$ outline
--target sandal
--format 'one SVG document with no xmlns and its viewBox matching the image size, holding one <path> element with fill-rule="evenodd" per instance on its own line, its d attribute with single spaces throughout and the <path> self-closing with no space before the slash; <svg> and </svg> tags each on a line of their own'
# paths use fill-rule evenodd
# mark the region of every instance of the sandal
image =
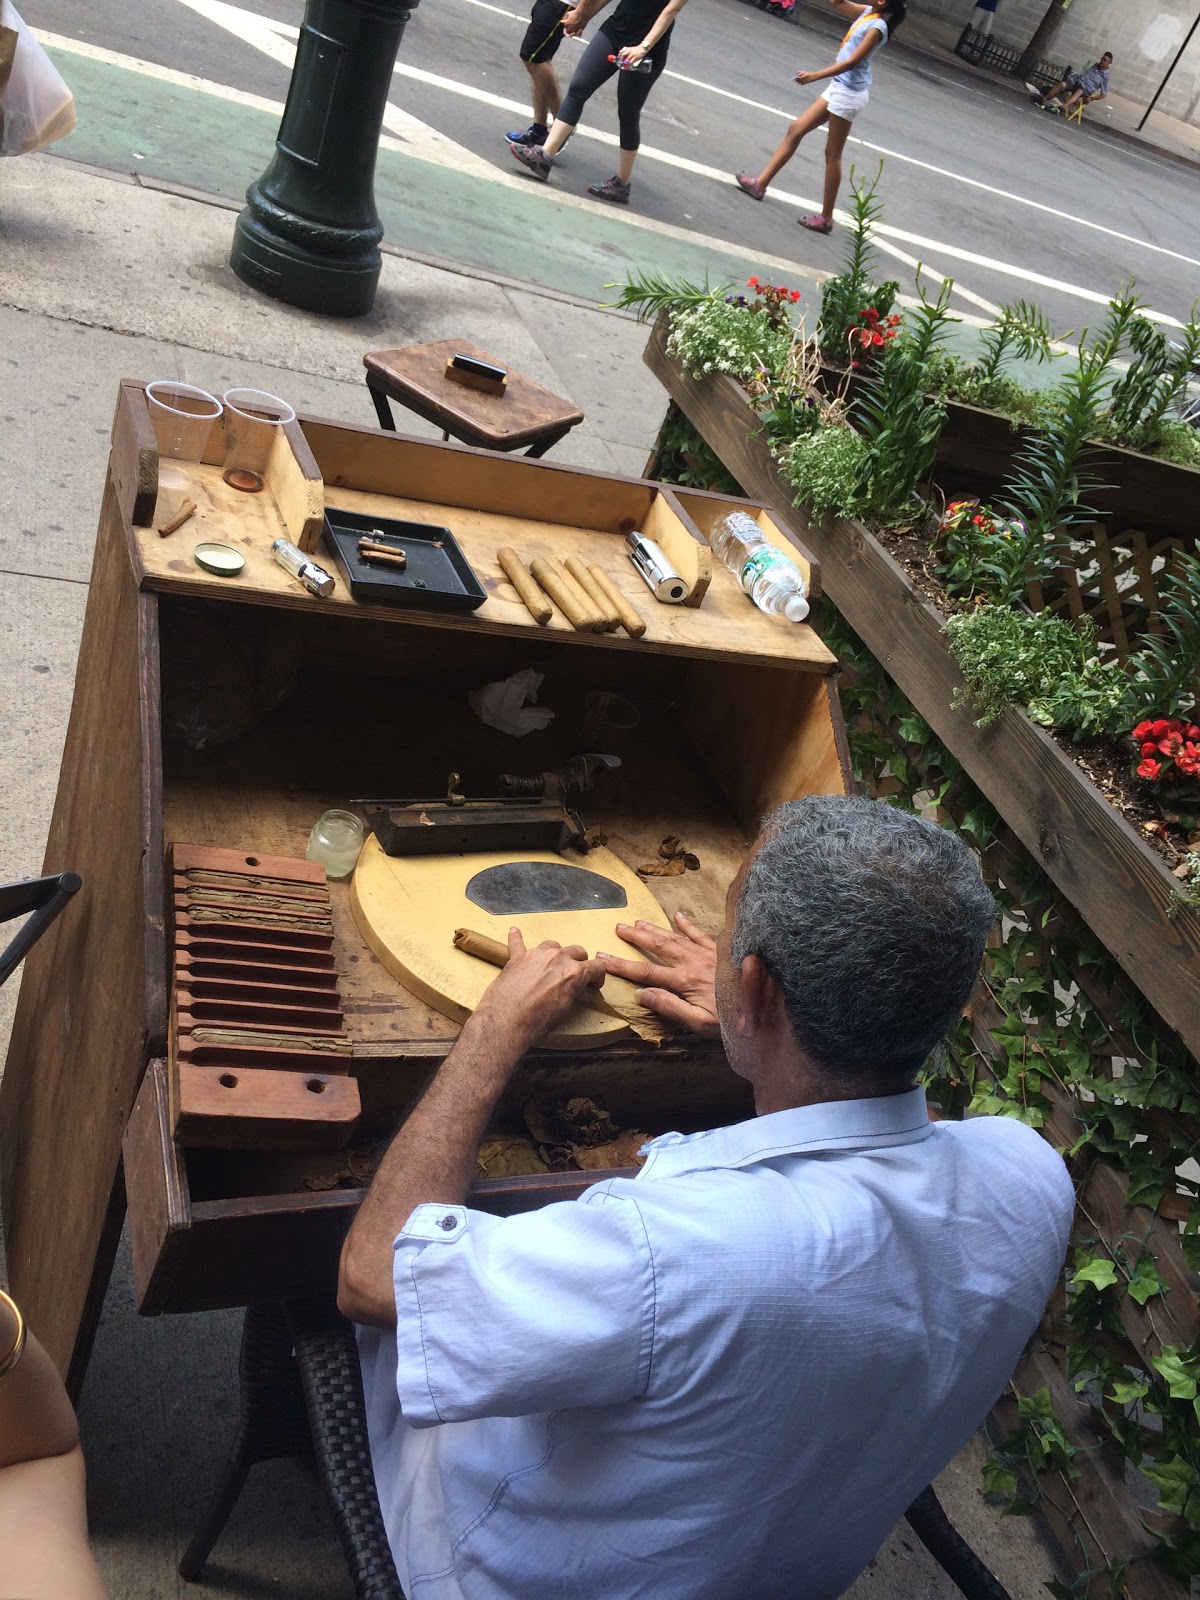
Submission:
<svg viewBox="0 0 1200 1600">
<path fill-rule="evenodd" d="M 740 172 L 735 175 L 735 180 L 741 190 L 748 195 L 758 201 L 765 199 L 766 187 L 750 174 L 745 172 Z"/>
<path fill-rule="evenodd" d="M 823 234 L 830 234 L 834 228 L 832 222 L 822 214 L 818 213 L 802 217 L 798 219 L 801 226 L 811 231 Z"/>
</svg>

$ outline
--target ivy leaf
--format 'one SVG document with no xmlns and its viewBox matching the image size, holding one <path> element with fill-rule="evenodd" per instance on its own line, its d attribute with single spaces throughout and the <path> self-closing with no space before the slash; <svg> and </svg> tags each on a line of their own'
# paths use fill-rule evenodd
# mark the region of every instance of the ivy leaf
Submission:
<svg viewBox="0 0 1200 1600">
<path fill-rule="evenodd" d="M 1195 1363 L 1191 1361 L 1185 1362 L 1178 1350 L 1166 1347 L 1159 1356 L 1152 1358 L 1151 1364 L 1167 1382 L 1169 1392 L 1172 1398 L 1186 1400 L 1195 1400 L 1199 1391 L 1195 1374 Z"/>
<path fill-rule="evenodd" d="M 1038 1509 L 1037 1505 L 1026 1497 L 1015 1496 L 1004 1509 L 1003 1514 L 1007 1516 L 1031 1516 L 1037 1514 Z"/>
<path fill-rule="evenodd" d="M 983 1493 L 1009 1496 L 1015 1495 L 1017 1488 L 1017 1475 L 1015 1467 L 1008 1465 L 993 1457 L 984 1463 L 982 1470 Z"/>
<path fill-rule="evenodd" d="M 1044 1587 L 1054 1600 L 1077 1600 L 1077 1594 L 1058 1579 L 1046 1580 Z"/>
<path fill-rule="evenodd" d="M 1146 1382 L 1134 1380 L 1114 1380 L 1105 1398 L 1121 1405 L 1128 1405 L 1140 1399 L 1149 1392 L 1149 1386 Z"/>
<path fill-rule="evenodd" d="M 1149 1299 L 1165 1292 L 1167 1286 L 1160 1274 L 1152 1256 L 1148 1254 L 1140 1258 L 1131 1276 L 1127 1292 L 1138 1304 L 1146 1304 Z"/>
<path fill-rule="evenodd" d="M 1176 1454 L 1166 1461 L 1143 1469 L 1146 1476 L 1160 1492 L 1159 1505 L 1164 1509 L 1180 1515 L 1184 1514 L 1189 1495 L 1197 1486 L 1197 1471 L 1180 1456 Z"/>
<path fill-rule="evenodd" d="M 1101 1290 L 1118 1283 L 1118 1274 L 1112 1261 L 1104 1257 L 1081 1255 L 1077 1257 L 1072 1279 L 1072 1285 L 1087 1283 Z"/>
</svg>

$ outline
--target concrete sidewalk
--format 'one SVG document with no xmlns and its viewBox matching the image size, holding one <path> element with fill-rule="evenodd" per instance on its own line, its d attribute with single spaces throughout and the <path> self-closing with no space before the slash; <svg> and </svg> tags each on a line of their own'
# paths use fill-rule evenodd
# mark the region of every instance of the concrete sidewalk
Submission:
<svg viewBox="0 0 1200 1600">
<path fill-rule="evenodd" d="M 374 420 L 360 366 L 363 349 L 455 336 L 467 337 L 579 403 L 589 419 L 558 448 L 553 459 L 625 474 L 640 474 L 665 408 L 665 397 L 640 360 L 646 334 L 632 320 L 568 299 L 388 254 L 375 312 L 354 324 L 322 320 L 263 299 L 237 281 L 226 265 L 233 221 L 229 210 L 45 156 L 0 163 L 0 369 L 5 373 L 0 491 L 0 768 L 0 882 L 38 872 L 56 788 L 119 378 L 182 378 L 216 391 L 243 383 L 282 394 L 300 409 L 365 424 Z M 184 1586 L 174 1567 L 219 1472 L 236 1416 L 237 1312 L 146 1321 L 134 1311 L 127 1251 L 122 1249 L 81 1403 L 95 1544 L 115 1598 L 157 1600 L 180 1595 L 348 1600 L 350 1587 L 320 1491 L 307 1473 L 291 1462 L 258 1467 L 202 1584 Z M 1035 1520 L 1003 1519 L 981 1500 L 978 1485 L 984 1446 L 976 1439 L 938 1483 L 950 1515 L 1017 1600 L 1033 1600 L 1058 1571 Z M 958 1592 L 902 1523 L 852 1592 L 857 1600 L 950 1600 Z M 0 1055 L 6 1043 L 15 982 L 0 992 Z"/>
</svg>

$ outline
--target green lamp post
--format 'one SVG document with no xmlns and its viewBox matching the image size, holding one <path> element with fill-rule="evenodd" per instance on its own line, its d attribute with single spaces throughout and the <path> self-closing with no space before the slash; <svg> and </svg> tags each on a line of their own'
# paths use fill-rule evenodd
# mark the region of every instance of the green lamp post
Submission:
<svg viewBox="0 0 1200 1600">
<path fill-rule="evenodd" d="M 290 304 L 335 316 L 365 315 L 373 305 L 382 263 L 378 246 L 384 232 L 374 203 L 373 182 L 380 130 L 396 55 L 406 22 L 420 0 L 308 0 L 274 157 L 264 173 L 247 191 L 247 205 L 237 220 L 230 262 L 236 274 L 248 284 Z"/>
</svg>

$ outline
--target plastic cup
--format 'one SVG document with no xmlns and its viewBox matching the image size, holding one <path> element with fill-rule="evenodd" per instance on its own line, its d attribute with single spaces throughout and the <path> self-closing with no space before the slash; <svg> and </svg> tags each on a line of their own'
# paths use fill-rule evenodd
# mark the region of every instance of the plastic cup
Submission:
<svg viewBox="0 0 1200 1600">
<path fill-rule="evenodd" d="M 184 383 L 162 380 L 146 385 L 147 404 L 160 458 L 197 463 L 202 460 L 214 426 L 222 414 L 222 403 L 206 391 Z M 167 487 L 186 487 L 191 481 L 183 469 L 160 466 L 159 481 Z"/>
<path fill-rule="evenodd" d="M 598 753 L 615 753 L 627 744 L 629 738 L 640 722 L 640 713 L 635 705 L 624 697 L 611 691 L 595 690 L 587 692 L 584 701 L 585 713 L 581 730 L 584 750 Z"/>
<path fill-rule="evenodd" d="M 328 878 L 337 880 L 348 877 L 353 871 L 365 837 L 364 824 L 354 814 L 342 809 L 332 809 L 325 812 L 314 825 L 311 831 L 306 852 L 307 859 L 324 864 Z"/>
<path fill-rule="evenodd" d="M 295 410 L 280 398 L 255 389 L 235 388 L 224 393 L 226 447 L 223 473 L 224 481 L 234 488 L 248 492 L 261 492 L 270 457 L 281 429 L 296 418 Z"/>
</svg>

